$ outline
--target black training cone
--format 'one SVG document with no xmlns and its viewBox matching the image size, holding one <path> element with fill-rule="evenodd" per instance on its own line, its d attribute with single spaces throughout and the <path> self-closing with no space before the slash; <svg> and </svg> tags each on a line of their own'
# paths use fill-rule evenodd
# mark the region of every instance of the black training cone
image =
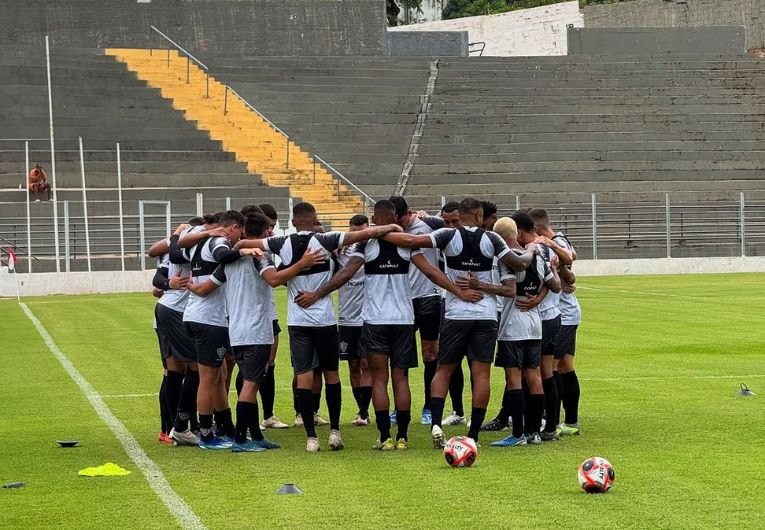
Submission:
<svg viewBox="0 0 765 530">
<path fill-rule="evenodd" d="M 746 384 L 742 383 L 741 383 L 739 392 L 738 390 L 736 394 L 736 395 L 740 397 L 744 397 L 755 396 L 756 394 L 748 388 Z"/>
<path fill-rule="evenodd" d="M 304 492 L 296 484 L 292 483 L 285 483 L 277 490 L 276 494 L 301 494 Z"/>
</svg>

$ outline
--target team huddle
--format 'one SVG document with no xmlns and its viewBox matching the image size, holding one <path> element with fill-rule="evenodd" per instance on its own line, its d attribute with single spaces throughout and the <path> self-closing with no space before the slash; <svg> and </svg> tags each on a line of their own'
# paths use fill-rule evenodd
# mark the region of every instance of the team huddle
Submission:
<svg viewBox="0 0 765 530">
<path fill-rule="evenodd" d="M 155 242 L 148 254 L 160 260 L 153 282 L 156 297 L 155 324 L 164 369 L 160 390 L 161 442 L 237 452 L 256 452 L 280 448 L 262 432 L 290 427 L 274 415 L 275 388 L 274 371 L 280 331 L 273 288 L 287 285 L 289 351 L 294 374 L 292 391 L 296 425 L 306 429 L 306 451 L 317 452 L 322 447 L 315 427 L 329 424 L 328 446 L 333 450 L 344 449 L 340 428 L 342 399 L 339 364 L 346 359 L 357 410 L 353 426 L 369 426 L 371 405 L 379 436 L 372 448 L 383 451 L 408 449 L 412 398 L 408 378 L 422 357 L 425 395 L 420 424 L 429 425 L 434 446 L 441 449 L 446 441 L 442 426 L 467 424 L 467 436 L 477 442 L 481 431 L 512 431 L 490 445 L 508 447 L 536 444 L 580 433 L 578 417 L 579 385 L 574 366 L 577 328 L 581 317 L 572 267 L 577 252 L 562 232 L 555 232 L 544 209 L 520 209 L 510 217 L 498 218 L 496 205 L 470 198 L 444 205 L 438 217 L 411 210 L 403 196 L 376 202 L 372 218 L 354 215 L 346 232 L 324 232 L 312 204 L 295 204 L 291 219 L 296 232 L 286 236 L 272 235 L 278 221 L 275 209 L 266 204 L 191 219 L 168 238 Z M 504 369 L 506 385 L 497 417 L 486 422 L 492 364 Z M 463 358 L 468 362 L 472 395 L 469 422 L 463 404 Z M 235 424 L 228 397 L 235 365 L 237 398 Z M 323 387 L 329 422 L 318 415 Z M 331 294 L 338 290 L 337 317 Z M 452 412 L 444 418 L 448 395 Z M 421 353 L 417 351 L 416 332 L 420 334 Z"/>
</svg>

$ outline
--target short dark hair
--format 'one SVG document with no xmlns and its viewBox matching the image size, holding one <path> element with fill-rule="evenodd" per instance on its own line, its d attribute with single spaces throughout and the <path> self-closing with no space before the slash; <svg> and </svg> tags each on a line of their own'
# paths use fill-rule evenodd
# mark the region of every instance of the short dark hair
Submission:
<svg viewBox="0 0 765 530">
<path fill-rule="evenodd" d="M 498 210 L 496 204 L 490 201 L 479 201 L 483 209 L 483 215 L 484 219 L 488 218 L 492 215 L 497 214 Z"/>
<path fill-rule="evenodd" d="M 369 224 L 369 220 L 367 216 L 362 214 L 357 214 L 352 217 L 349 222 L 350 227 L 351 226 L 361 226 L 366 224 L 368 225 Z"/>
<path fill-rule="evenodd" d="M 518 210 L 510 217 L 515 221 L 517 228 L 529 232 L 533 232 L 535 223 L 531 216 L 526 212 Z"/>
<path fill-rule="evenodd" d="M 220 221 L 220 225 L 225 227 L 230 225 L 235 224 L 243 226 L 245 221 L 245 217 L 239 211 L 233 210 L 228 210 L 221 215 Z"/>
<path fill-rule="evenodd" d="M 310 215 L 312 216 L 316 214 L 316 210 L 314 206 L 310 203 L 306 202 L 301 202 L 294 205 L 292 211 L 293 217 L 301 217 Z"/>
<path fill-rule="evenodd" d="M 471 213 L 477 210 L 482 211 L 482 205 L 477 199 L 468 197 L 462 200 L 459 205 L 459 210 L 461 214 Z"/>
<path fill-rule="evenodd" d="M 256 205 L 245 205 L 240 211 L 240 213 L 246 217 L 251 214 L 256 213 L 263 213 L 262 209 L 258 206 Z"/>
<path fill-rule="evenodd" d="M 529 215 L 533 218 L 536 223 L 543 226 L 548 227 L 550 223 L 549 216 L 546 210 L 542 208 L 536 208 L 529 211 Z"/>
<path fill-rule="evenodd" d="M 451 201 L 444 204 L 441 209 L 441 213 L 451 213 L 455 211 L 459 210 L 460 204 L 455 201 Z"/>
<path fill-rule="evenodd" d="M 222 212 L 217 212 L 213 213 L 204 214 L 203 219 L 205 224 L 219 224 L 222 214 Z"/>
<path fill-rule="evenodd" d="M 204 224 L 206 220 L 202 217 L 192 217 L 186 222 L 191 226 L 200 226 Z"/>
<path fill-rule="evenodd" d="M 276 210 L 272 204 L 264 203 L 259 205 L 261 210 L 266 217 L 274 221 L 278 221 L 278 215 Z"/>
<path fill-rule="evenodd" d="M 261 235 L 270 225 L 270 221 L 267 216 L 260 212 L 256 212 L 248 215 L 245 220 L 244 225 L 245 233 L 247 237 L 256 237 Z"/>
<path fill-rule="evenodd" d="M 389 201 L 394 205 L 395 209 L 395 213 L 397 217 L 405 216 L 409 211 L 409 206 L 405 198 L 401 196 L 394 195 L 389 198 Z"/>
<path fill-rule="evenodd" d="M 387 212 L 396 213 L 396 206 L 392 201 L 383 199 L 375 202 L 374 209 L 375 213 L 381 212 L 379 213 Z"/>
</svg>

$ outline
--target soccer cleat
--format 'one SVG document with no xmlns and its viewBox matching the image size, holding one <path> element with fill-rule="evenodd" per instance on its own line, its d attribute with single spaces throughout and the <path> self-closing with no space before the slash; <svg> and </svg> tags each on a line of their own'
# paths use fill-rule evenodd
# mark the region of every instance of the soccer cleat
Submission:
<svg viewBox="0 0 765 530">
<path fill-rule="evenodd" d="M 160 433 L 158 439 L 158 441 L 164 444 L 170 445 L 174 445 L 174 440 L 168 434 L 161 432 Z"/>
<path fill-rule="evenodd" d="M 545 431 L 541 431 L 540 433 L 540 437 L 542 441 L 556 441 L 560 440 L 560 437 L 556 431 L 549 432 Z"/>
<path fill-rule="evenodd" d="M 516 438 L 512 434 L 504 438 L 491 443 L 490 445 L 496 447 L 513 447 L 518 446 L 527 445 L 527 439 L 523 436 Z"/>
<path fill-rule="evenodd" d="M 408 440 L 401 438 L 399 439 L 398 439 L 395 445 L 396 449 L 399 450 L 408 450 L 409 448 Z"/>
<path fill-rule="evenodd" d="M 509 430 L 507 429 L 509 428 L 508 424 L 504 424 L 496 418 L 484 424 L 483 423 L 480 429 L 482 431 L 496 432 Z"/>
<path fill-rule="evenodd" d="M 432 423 L 432 415 L 430 410 L 428 409 L 423 409 L 422 412 L 421 419 L 420 423 L 423 425 L 431 425 Z"/>
<path fill-rule="evenodd" d="M 574 424 L 569 424 L 563 423 L 559 425 L 561 430 L 560 434 L 561 436 L 568 435 L 580 435 L 580 427 L 578 422 Z"/>
<path fill-rule="evenodd" d="M 318 438 L 313 437 L 309 437 L 308 439 L 307 437 L 306 447 L 306 451 L 308 452 L 315 453 L 320 451 L 320 444 Z"/>
<path fill-rule="evenodd" d="M 286 423 L 282 422 L 275 416 L 271 416 L 262 422 L 262 428 L 279 429 L 285 429 L 290 427 Z"/>
<path fill-rule="evenodd" d="M 397 424 L 397 411 L 395 410 L 394 409 L 390 416 L 390 423 L 392 426 Z"/>
<path fill-rule="evenodd" d="M 197 446 L 200 444 L 200 437 L 189 430 L 180 432 L 172 429 L 170 433 L 170 437 L 172 438 L 176 445 L 180 445 Z"/>
<path fill-rule="evenodd" d="M 210 450 L 220 450 L 231 449 L 233 446 L 233 442 L 230 440 L 217 437 L 213 437 L 211 440 L 206 442 L 203 440 L 200 441 L 199 446 L 201 449 Z"/>
<path fill-rule="evenodd" d="M 356 417 L 352 422 L 353 425 L 358 427 L 367 426 L 369 425 L 369 418 L 362 418 L 358 413 Z"/>
<path fill-rule="evenodd" d="M 433 425 L 431 431 L 432 439 L 434 448 L 439 449 L 443 449 L 445 445 L 445 438 L 442 429 L 437 425 Z"/>
<path fill-rule="evenodd" d="M 266 449 L 258 446 L 253 443 L 253 441 L 248 441 L 242 444 L 234 442 L 231 448 L 232 452 L 236 453 L 247 452 L 264 452 Z"/>
<path fill-rule="evenodd" d="M 443 425 L 453 426 L 467 423 L 465 416 L 461 416 L 456 414 L 456 412 L 452 412 L 450 415 L 443 419 L 442 424 Z"/>
<path fill-rule="evenodd" d="M 334 451 L 338 451 L 344 449 L 344 444 L 340 435 L 340 431 L 332 429 L 330 433 L 329 438 L 329 444 L 330 448 Z"/>
<path fill-rule="evenodd" d="M 329 424 L 329 422 L 317 414 L 319 413 L 315 413 L 314 416 L 314 422 L 315 426 L 325 426 Z"/>
<path fill-rule="evenodd" d="M 384 441 L 378 441 L 371 447 L 375 450 L 384 451 L 390 451 L 395 449 L 396 445 L 391 438 L 388 438 Z"/>
<path fill-rule="evenodd" d="M 527 444 L 532 445 L 539 445 L 543 442 L 539 433 L 535 432 L 525 437 L 526 439 Z"/>
<path fill-rule="evenodd" d="M 303 427 L 304 425 L 302 417 L 299 413 L 295 415 L 294 427 Z"/>
<path fill-rule="evenodd" d="M 281 446 L 277 443 L 269 440 L 265 438 L 261 440 L 252 440 L 251 443 L 252 445 L 263 449 L 264 450 L 268 450 L 279 449 Z"/>
</svg>

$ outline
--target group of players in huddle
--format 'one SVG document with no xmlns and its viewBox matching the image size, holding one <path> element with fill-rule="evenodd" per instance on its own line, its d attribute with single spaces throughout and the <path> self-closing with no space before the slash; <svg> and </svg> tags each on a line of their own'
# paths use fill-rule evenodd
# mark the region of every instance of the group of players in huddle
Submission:
<svg viewBox="0 0 765 530">
<path fill-rule="evenodd" d="M 415 333 L 419 331 L 424 372 L 425 400 L 420 422 L 430 426 L 434 447 L 444 447 L 443 425 L 467 424 L 469 437 L 477 441 L 480 431 L 513 431 L 490 445 L 508 447 L 536 444 L 580 433 L 578 418 L 579 385 L 574 366 L 577 327 L 581 316 L 572 268 L 577 253 L 563 233 L 554 231 L 544 209 L 520 209 L 510 217 L 498 218 L 496 205 L 471 198 L 445 204 L 437 217 L 411 210 L 403 196 L 376 202 L 371 224 L 364 214 L 351 217 L 348 232 L 324 232 L 313 206 L 304 202 L 293 206 L 292 219 L 296 234 L 273 236 L 278 214 L 268 203 L 193 219 L 150 248 L 149 255 L 160 259 L 153 283 L 156 297 L 155 324 L 164 370 L 160 394 L 161 442 L 253 453 L 280 447 L 265 437 L 262 430 L 289 427 L 274 415 L 274 371 L 279 331 L 273 287 L 287 285 L 289 347 L 293 372 L 294 424 L 305 428 L 309 453 L 321 450 L 315 426 L 330 424 L 329 448 L 340 451 L 344 446 L 340 431 L 341 404 L 340 359 L 347 360 L 357 410 L 354 426 L 368 426 L 370 401 L 380 437 L 372 448 L 384 451 L 407 449 L 411 411 L 410 372 L 419 361 Z M 486 423 L 492 363 L 504 369 L 506 385 L 499 414 Z M 468 422 L 462 402 L 464 357 L 468 361 L 473 407 Z M 228 398 L 234 365 L 238 365 L 236 419 L 234 424 Z M 323 381 L 329 422 L 318 416 Z M 451 399 L 452 413 L 444 417 L 447 393 Z M 339 290 L 337 319 L 331 293 Z M 394 406 L 391 414 L 388 385 L 392 388 Z M 257 398 L 260 394 L 263 411 L 262 423 Z"/>
</svg>

